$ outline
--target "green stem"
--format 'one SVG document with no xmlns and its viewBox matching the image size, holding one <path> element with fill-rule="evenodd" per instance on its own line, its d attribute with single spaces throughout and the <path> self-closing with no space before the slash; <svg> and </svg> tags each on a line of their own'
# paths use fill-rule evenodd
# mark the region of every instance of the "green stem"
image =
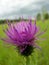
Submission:
<svg viewBox="0 0 49 65">
<path fill-rule="evenodd" d="M 30 59 L 28 55 L 26 58 L 26 65 L 30 65 Z"/>
</svg>

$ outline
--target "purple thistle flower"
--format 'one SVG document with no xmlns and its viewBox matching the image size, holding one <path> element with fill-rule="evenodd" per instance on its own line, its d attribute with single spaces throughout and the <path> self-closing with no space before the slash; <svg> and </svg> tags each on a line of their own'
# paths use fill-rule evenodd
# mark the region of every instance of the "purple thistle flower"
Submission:
<svg viewBox="0 0 49 65">
<path fill-rule="evenodd" d="M 8 22 L 8 28 L 4 30 L 5 33 L 7 37 L 4 39 L 3 37 L 2 40 L 4 41 L 12 44 L 18 47 L 19 50 L 21 54 L 26 56 L 30 55 L 35 47 L 40 48 L 36 43 L 37 37 L 38 37 L 37 32 L 38 34 L 39 29 L 36 25 L 36 19 L 33 24 L 32 21 L 32 20 L 28 20 L 30 21 L 25 22 L 27 21 L 23 21 L 13 24 L 15 23 L 12 24 Z M 42 33 L 41 32 L 41 34 L 42 34 Z M 39 35 L 40 35 L 40 34 L 39 33 Z"/>
</svg>

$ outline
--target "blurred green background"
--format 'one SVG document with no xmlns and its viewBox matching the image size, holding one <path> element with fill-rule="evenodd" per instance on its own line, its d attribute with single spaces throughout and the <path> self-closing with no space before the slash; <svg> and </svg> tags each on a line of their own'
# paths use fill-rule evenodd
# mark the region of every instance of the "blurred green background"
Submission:
<svg viewBox="0 0 49 65">
<path fill-rule="evenodd" d="M 40 47 L 41 45 L 42 51 L 38 49 L 35 49 L 33 54 L 32 52 L 32 55 L 30 57 L 30 65 L 49 65 L 49 19 L 44 21 L 38 20 L 37 19 L 37 24 L 40 28 L 40 31 L 43 31 L 47 26 L 47 31 L 42 35 L 38 37 L 42 38 L 46 38 L 46 40 L 45 40 L 41 41 L 43 40 L 37 42 L 37 43 Z M 0 65 L 25 65 L 26 60 L 23 56 L 19 55 L 17 50 L 16 47 L 11 45 L 5 44 L 6 43 L 0 40 Z M 5 35 L 3 31 L 2 26 L 4 25 L 5 29 L 6 28 L 6 24 L 2 24 L 0 24 L 0 37 L 5 37 Z"/>
</svg>

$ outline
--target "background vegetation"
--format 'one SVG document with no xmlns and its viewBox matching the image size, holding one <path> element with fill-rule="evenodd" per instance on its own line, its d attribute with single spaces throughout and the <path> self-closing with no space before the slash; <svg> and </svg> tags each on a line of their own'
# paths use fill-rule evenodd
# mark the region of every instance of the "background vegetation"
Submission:
<svg viewBox="0 0 49 65">
<path fill-rule="evenodd" d="M 37 20 L 37 24 L 40 27 L 40 31 L 43 31 L 47 27 L 47 31 L 42 36 L 40 36 L 40 38 L 46 38 L 46 40 L 41 40 L 41 41 L 37 42 L 38 45 L 41 46 L 42 49 L 42 51 L 38 49 L 36 49 L 34 50 L 34 53 L 32 53 L 32 55 L 30 56 L 30 60 L 32 60 L 30 61 L 30 65 L 49 65 L 49 20 L 48 19 L 43 22 L 41 20 Z M 15 46 L 13 46 L 11 44 L 9 45 L 0 40 L 0 65 L 25 65 L 26 59 L 24 57 L 18 54 L 18 52 Z M 4 25 L 4 28 L 6 28 L 6 24 L 0 24 L 0 37 L 5 37 L 5 34 L 3 33 L 3 30 L 2 27 Z M 48 27 L 47 26 L 48 26 Z"/>
</svg>

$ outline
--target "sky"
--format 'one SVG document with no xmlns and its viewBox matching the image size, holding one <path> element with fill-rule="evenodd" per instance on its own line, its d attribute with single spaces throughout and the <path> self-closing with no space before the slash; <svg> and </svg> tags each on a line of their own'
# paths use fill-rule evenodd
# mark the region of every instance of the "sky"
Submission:
<svg viewBox="0 0 49 65">
<path fill-rule="evenodd" d="M 14 18 L 22 17 L 22 16 L 26 18 L 29 17 L 36 17 L 36 15 L 37 13 L 42 11 L 42 8 L 46 8 L 48 12 L 49 10 L 49 0 L 0 0 L 0 19 L 16 19 Z"/>
</svg>

